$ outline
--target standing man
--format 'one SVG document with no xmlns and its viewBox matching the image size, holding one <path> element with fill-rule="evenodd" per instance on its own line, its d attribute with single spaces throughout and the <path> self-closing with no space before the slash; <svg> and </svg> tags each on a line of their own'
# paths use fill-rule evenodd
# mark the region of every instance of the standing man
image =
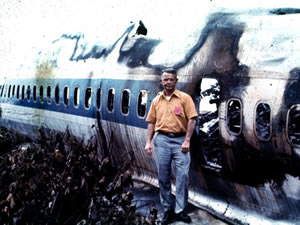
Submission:
<svg viewBox="0 0 300 225">
<path fill-rule="evenodd" d="M 162 224 L 168 224 L 176 219 L 187 223 L 191 223 L 191 218 L 186 214 L 184 210 L 187 204 L 188 194 L 189 169 L 190 163 L 190 141 L 196 121 L 197 114 L 193 100 L 189 95 L 176 89 L 177 77 L 177 73 L 174 69 L 170 68 L 163 71 L 160 81 L 164 89 L 162 93 L 154 98 L 152 103 L 146 120 L 148 123 L 148 129 L 147 142 L 144 150 L 150 155 L 152 155 L 152 147 L 151 142 L 155 132 L 157 132 L 154 142 L 155 150 L 157 158 L 158 176 L 160 191 L 160 200 L 164 210 L 164 215 L 162 220 Z M 176 171 L 176 200 L 175 213 L 171 203 L 171 161 L 174 160 Z"/>
</svg>

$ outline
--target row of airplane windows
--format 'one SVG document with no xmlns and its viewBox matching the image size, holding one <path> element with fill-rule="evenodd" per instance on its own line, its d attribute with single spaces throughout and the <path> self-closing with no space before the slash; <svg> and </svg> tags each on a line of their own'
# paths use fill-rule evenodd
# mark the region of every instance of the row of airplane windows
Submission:
<svg viewBox="0 0 300 225">
<path fill-rule="evenodd" d="M 268 141 L 271 139 L 272 131 L 272 124 L 271 107 L 268 103 L 264 102 L 259 102 L 256 107 L 255 118 L 255 132 L 258 139 L 264 141 Z M 237 135 L 241 134 L 242 128 L 242 105 L 240 99 L 230 99 L 227 103 L 227 127 L 232 135 Z M 289 142 L 293 145 L 300 146 L 300 104 L 295 104 L 288 110 L 286 127 L 287 125 L 287 135 Z"/>
<path fill-rule="evenodd" d="M 6 98 L 16 97 L 16 99 L 25 100 L 26 98 L 29 103 L 32 95 L 33 102 L 37 102 L 37 86 L 33 85 L 32 90 L 30 85 L 26 86 L 27 85 L 0 85 L 0 97 L 8 97 Z M 140 90 L 138 96 L 137 108 L 137 112 L 138 116 L 143 118 L 145 117 L 147 102 L 147 90 Z M 122 114 L 127 115 L 129 114 L 130 104 L 130 94 L 131 94 L 129 89 L 124 89 L 122 93 L 121 100 L 121 110 Z M 52 91 L 51 86 L 47 86 L 46 91 L 46 100 L 48 104 L 51 104 L 52 98 L 53 97 L 56 104 L 59 105 L 60 103 L 60 89 L 58 85 L 54 88 L 54 97 Z M 107 100 L 107 111 L 111 113 L 114 111 L 114 105 L 115 89 L 111 87 L 108 91 Z M 88 111 L 91 107 L 92 99 L 92 88 L 88 86 L 85 90 L 84 99 L 84 106 Z M 80 87 L 78 86 L 74 88 L 73 97 L 73 106 L 78 109 L 80 102 Z M 63 95 L 62 97 L 64 105 L 67 107 L 69 103 L 69 87 L 65 86 L 63 89 Z M 101 101 L 102 91 L 100 87 L 96 90 L 96 98 L 95 105 L 99 111 L 101 107 Z M 44 101 L 44 87 L 42 84 L 39 88 L 39 100 L 43 105 Z"/>
<path fill-rule="evenodd" d="M 271 124 L 271 107 L 268 103 L 262 102 L 256 106 L 255 133 L 260 140 L 266 141 L 270 140 L 272 128 Z M 242 102 L 238 99 L 230 99 L 227 104 L 226 110 L 227 114 L 227 127 L 231 134 L 238 135 L 242 132 Z M 289 109 L 287 120 L 287 127 L 289 140 L 293 144 L 300 145 L 300 105 L 294 105 Z M 29 103 L 31 99 L 31 86 L 19 85 L 0 85 L 0 97 L 9 97 L 7 98 L 15 97 L 18 99 L 25 100 L 25 97 Z M 144 118 L 146 114 L 147 100 L 148 96 L 146 90 L 140 90 L 137 99 L 137 114 L 140 118 Z M 130 89 L 124 89 L 121 96 L 121 111 L 123 115 L 128 115 L 130 108 Z M 57 84 L 54 91 L 54 96 L 52 94 L 51 86 L 47 86 L 46 91 L 46 101 L 50 105 L 53 97 L 56 104 L 60 105 L 60 89 Z M 109 113 L 114 112 L 114 105 L 115 89 L 113 88 L 109 88 L 107 96 L 107 104 L 106 108 Z M 91 107 L 92 97 L 92 88 L 88 86 L 85 90 L 84 101 L 84 106 L 88 111 Z M 78 86 L 74 88 L 73 97 L 73 106 L 78 109 L 80 102 L 80 87 Z M 69 87 L 66 85 L 63 89 L 63 104 L 67 107 L 69 103 Z M 96 95 L 95 104 L 98 110 L 101 108 L 101 88 L 97 88 Z M 44 86 L 39 86 L 39 99 L 41 103 L 44 103 Z M 34 102 L 37 102 L 37 87 L 35 84 L 32 88 L 32 97 Z"/>
</svg>

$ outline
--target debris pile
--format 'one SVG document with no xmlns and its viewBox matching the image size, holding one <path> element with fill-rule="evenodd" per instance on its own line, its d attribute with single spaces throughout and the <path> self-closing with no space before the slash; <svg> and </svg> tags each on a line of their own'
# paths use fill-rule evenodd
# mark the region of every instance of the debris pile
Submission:
<svg viewBox="0 0 300 225">
<path fill-rule="evenodd" d="M 8 149 L 11 149 L 16 142 L 15 136 L 4 127 L 0 126 L 0 155 L 5 153 Z"/>
<path fill-rule="evenodd" d="M 136 203 L 133 199 L 132 193 L 128 191 L 128 187 L 133 184 L 130 169 L 130 162 L 126 162 L 118 167 L 112 165 L 110 156 L 103 158 L 100 162 L 98 159 L 96 145 L 90 144 L 85 147 L 75 139 L 68 135 L 65 137 L 58 136 L 50 141 L 46 137 L 41 130 L 41 143 L 28 143 L 17 146 L 11 151 L 0 156 L 0 181 L 1 185 L 0 192 L 0 224 L 39 224 L 48 225 L 65 224 L 69 225 L 74 224 L 156 224 L 157 218 L 157 210 L 153 207 L 149 216 L 138 215 L 136 212 Z"/>
</svg>

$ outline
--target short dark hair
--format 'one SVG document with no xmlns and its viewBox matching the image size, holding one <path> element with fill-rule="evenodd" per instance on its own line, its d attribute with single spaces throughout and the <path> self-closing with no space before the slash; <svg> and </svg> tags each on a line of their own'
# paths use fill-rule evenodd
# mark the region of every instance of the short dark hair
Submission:
<svg viewBox="0 0 300 225">
<path fill-rule="evenodd" d="M 169 73 L 174 74 L 177 79 L 177 72 L 174 68 L 170 67 L 168 68 L 166 68 L 162 70 L 161 77 L 163 74 L 164 73 Z"/>
</svg>

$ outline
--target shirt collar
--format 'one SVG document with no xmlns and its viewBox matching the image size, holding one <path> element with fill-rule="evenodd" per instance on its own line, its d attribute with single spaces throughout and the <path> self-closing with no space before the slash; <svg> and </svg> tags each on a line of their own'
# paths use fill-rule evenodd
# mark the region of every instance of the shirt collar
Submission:
<svg viewBox="0 0 300 225">
<path fill-rule="evenodd" d="M 180 98 L 180 92 L 176 89 L 175 89 L 171 96 L 172 98 L 173 95 L 177 97 L 178 98 Z M 164 92 L 165 91 L 162 91 L 162 95 L 165 99 L 167 97 Z"/>
</svg>

